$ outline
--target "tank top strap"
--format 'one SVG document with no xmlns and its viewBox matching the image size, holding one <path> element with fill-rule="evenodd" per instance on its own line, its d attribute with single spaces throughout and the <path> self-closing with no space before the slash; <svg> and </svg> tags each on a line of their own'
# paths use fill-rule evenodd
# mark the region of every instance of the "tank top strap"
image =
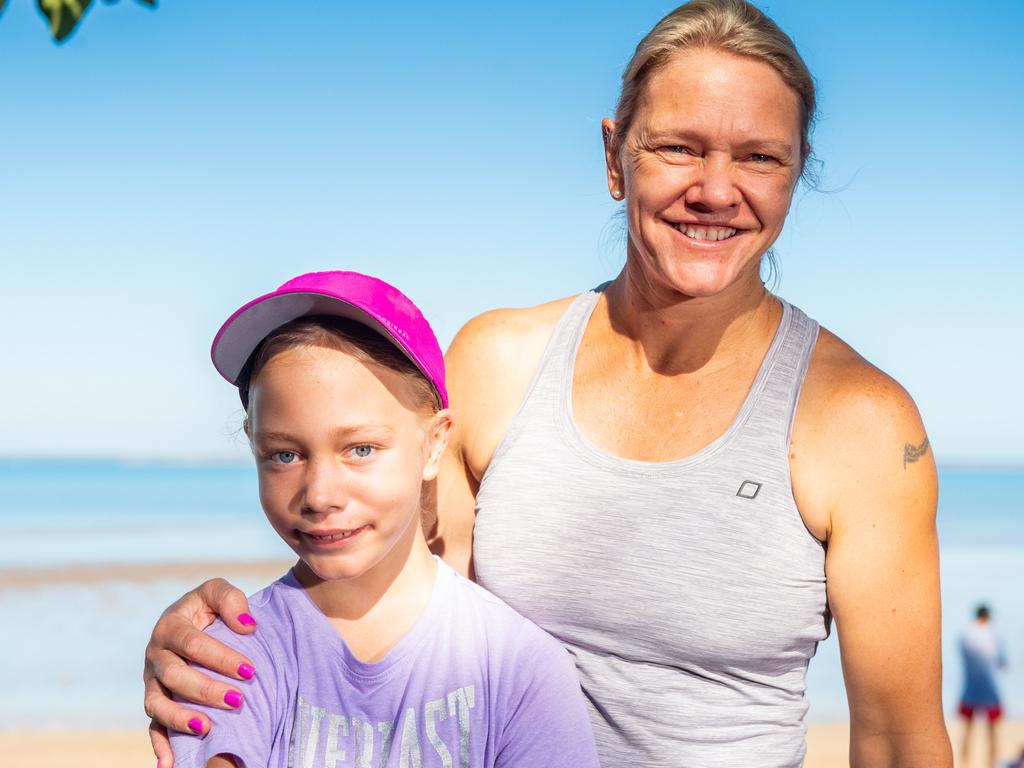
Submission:
<svg viewBox="0 0 1024 768">
<path fill-rule="evenodd" d="M 554 426 L 561 420 L 561 400 L 567 372 L 572 370 L 571 359 L 575 354 L 589 319 L 600 298 L 601 293 L 609 283 L 604 283 L 575 297 L 555 325 L 537 367 L 536 373 L 490 462 L 489 470 L 515 441 L 524 425 L 539 423 Z"/>
<path fill-rule="evenodd" d="M 752 439 L 767 449 L 781 449 L 788 452 L 793 421 L 803 382 L 819 331 L 819 325 L 798 308 L 779 298 L 783 308 L 783 315 L 775 337 L 751 389 L 752 401 L 750 411 L 743 425 L 743 438 L 749 443 Z"/>
</svg>

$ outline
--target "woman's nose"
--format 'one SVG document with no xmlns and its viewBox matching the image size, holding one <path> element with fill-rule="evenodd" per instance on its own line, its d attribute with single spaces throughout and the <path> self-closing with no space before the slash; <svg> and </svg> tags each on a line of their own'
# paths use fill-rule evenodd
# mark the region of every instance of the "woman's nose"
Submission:
<svg viewBox="0 0 1024 768">
<path fill-rule="evenodd" d="M 698 211 L 706 213 L 731 208 L 740 202 L 740 193 L 734 182 L 731 159 L 717 153 L 706 157 L 696 172 L 696 176 L 684 196 L 685 202 Z"/>
</svg>

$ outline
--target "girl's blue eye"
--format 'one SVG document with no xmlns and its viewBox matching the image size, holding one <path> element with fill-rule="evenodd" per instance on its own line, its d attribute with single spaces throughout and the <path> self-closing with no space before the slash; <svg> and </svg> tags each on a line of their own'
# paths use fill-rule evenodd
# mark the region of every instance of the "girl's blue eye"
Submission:
<svg viewBox="0 0 1024 768">
<path fill-rule="evenodd" d="M 279 451 L 274 453 L 270 457 L 273 462 L 283 464 L 290 464 L 295 462 L 298 458 L 296 453 L 289 451 Z"/>
<path fill-rule="evenodd" d="M 367 445 L 359 445 L 352 448 L 352 453 L 358 458 L 368 458 L 375 450 L 373 446 Z"/>
</svg>

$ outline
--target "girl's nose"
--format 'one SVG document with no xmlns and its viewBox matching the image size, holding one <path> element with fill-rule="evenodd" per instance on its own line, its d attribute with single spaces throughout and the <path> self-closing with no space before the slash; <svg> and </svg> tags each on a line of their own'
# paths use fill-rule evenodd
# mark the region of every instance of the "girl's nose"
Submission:
<svg viewBox="0 0 1024 768">
<path fill-rule="evenodd" d="M 312 460 L 308 463 L 303 491 L 303 512 L 313 514 L 324 514 L 344 509 L 348 501 L 343 468 L 336 462 L 329 460 Z"/>
</svg>

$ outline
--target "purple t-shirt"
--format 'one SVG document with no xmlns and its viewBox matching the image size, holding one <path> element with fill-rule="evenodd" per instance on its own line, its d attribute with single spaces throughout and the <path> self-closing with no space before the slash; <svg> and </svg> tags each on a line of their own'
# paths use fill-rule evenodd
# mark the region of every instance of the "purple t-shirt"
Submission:
<svg viewBox="0 0 1024 768">
<path fill-rule="evenodd" d="M 598 764 L 591 727 L 571 656 L 558 642 L 489 593 L 438 561 L 436 582 L 429 603 L 413 628 L 379 662 L 367 663 L 358 660 L 290 573 L 249 599 L 259 629 L 251 635 L 239 636 L 218 621 L 207 631 L 251 658 L 258 672 L 250 682 L 228 681 L 244 693 L 243 707 L 232 711 L 199 707 L 214 723 L 205 738 L 175 733 L 171 739 L 177 768 L 204 768 L 208 759 L 218 754 L 232 754 L 248 768 L 426 768 L 434 766 L 449 768 L 596 768 Z"/>
</svg>

